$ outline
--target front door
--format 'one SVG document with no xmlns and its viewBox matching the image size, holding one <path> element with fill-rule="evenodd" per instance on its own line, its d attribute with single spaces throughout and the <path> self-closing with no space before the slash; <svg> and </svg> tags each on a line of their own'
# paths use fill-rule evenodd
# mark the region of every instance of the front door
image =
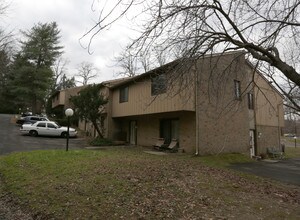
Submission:
<svg viewBox="0 0 300 220">
<path fill-rule="evenodd" d="M 250 133 L 250 143 L 249 141 L 250 149 L 250 157 L 256 156 L 255 155 L 255 135 L 254 137 L 255 133 L 254 130 L 250 130 L 249 135 Z"/>
<path fill-rule="evenodd" d="M 131 145 L 136 145 L 137 143 L 137 122 L 135 121 L 130 121 L 130 132 L 129 141 Z"/>
</svg>

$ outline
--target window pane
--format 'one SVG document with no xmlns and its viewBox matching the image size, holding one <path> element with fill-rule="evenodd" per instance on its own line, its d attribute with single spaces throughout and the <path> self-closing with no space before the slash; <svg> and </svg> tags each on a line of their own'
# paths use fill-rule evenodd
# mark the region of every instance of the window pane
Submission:
<svg viewBox="0 0 300 220">
<path fill-rule="evenodd" d="M 151 79 L 151 95 L 158 95 L 166 92 L 166 75 L 162 74 L 163 75 L 159 75 Z"/>
<path fill-rule="evenodd" d="M 252 93 L 248 93 L 248 108 L 250 109 L 254 109 L 254 105 L 253 94 Z"/>
<path fill-rule="evenodd" d="M 120 88 L 119 93 L 120 93 L 119 96 L 119 101 L 120 103 L 124 102 L 128 102 L 128 93 L 129 89 L 128 86 L 126 87 Z"/>
<path fill-rule="evenodd" d="M 241 90 L 240 81 L 234 80 L 234 84 L 235 96 L 236 99 L 240 99 L 241 97 Z"/>
<path fill-rule="evenodd" d="M 36 125 L 38 126 L 36 127 L 46 127 L 46 123 L 40 123 Z"/>
</svg>

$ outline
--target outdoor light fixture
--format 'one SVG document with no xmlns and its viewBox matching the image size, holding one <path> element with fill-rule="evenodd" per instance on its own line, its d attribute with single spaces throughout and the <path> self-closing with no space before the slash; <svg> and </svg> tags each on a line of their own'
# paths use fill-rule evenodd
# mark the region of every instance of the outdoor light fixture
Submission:
<svg viewBox="0 0 300 220">
<path fill-rule="evenodd" d="M 68 122 L 66 123 L 68 123 L 67 126 L 67 138 L 66 147 L 66 151 L 68 151 L 69 137 L 69 132 L 70 122 L 70 118 L 74 113 L 74 111 L 70 108 L 69 108 L 65 110 L 65 114 L 67 117 Z"/>
</svg>

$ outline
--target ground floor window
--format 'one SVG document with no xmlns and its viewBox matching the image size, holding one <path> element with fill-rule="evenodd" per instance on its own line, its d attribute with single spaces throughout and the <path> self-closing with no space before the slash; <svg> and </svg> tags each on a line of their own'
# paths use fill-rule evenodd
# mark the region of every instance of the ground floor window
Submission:
<svg viewBox="0 0 300 220">
<path fill-rule="evenodd" d="M 170 143 L 172 139 L 179 139 L 179 119 L 163 119 L 161 120 L 160 121 L 160 137 L 165 139 L 165 143 Z"/>
</svg>

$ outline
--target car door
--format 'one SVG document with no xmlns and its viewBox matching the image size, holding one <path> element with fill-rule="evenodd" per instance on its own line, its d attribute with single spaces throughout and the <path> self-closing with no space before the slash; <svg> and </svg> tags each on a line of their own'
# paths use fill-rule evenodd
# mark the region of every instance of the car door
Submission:
<svg viewBox="0 0 300 220">
<path fill-rule="evenodd" d="M 36 131 L 37 131 L 39 135 L 47 135 L 47 131 L 46 124 L 45 122 L 41 122 L 37 123 L 36 127 Z"/>
<path fill-rule="evenodd" d="M 55 124 L 51 123 L 47 123 L 47 132 L 49 136 L 60 136 L 59 131 L 59 130 Z"/>
</svg>

